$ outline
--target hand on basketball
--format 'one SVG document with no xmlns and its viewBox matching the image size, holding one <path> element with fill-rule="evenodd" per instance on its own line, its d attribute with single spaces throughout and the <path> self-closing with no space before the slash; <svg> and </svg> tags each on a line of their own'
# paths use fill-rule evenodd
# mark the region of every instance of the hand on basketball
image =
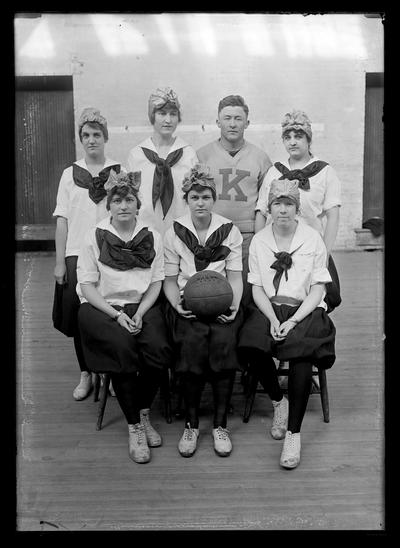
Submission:
<svg viewBox="0 0 400 548">
<path fill-rule="evenodd" d="M 191 310 L 187 310 L 183 308 L 182 303 L 183 302 L 182 299 L 181 300 L 176 306 L 176 310 L 180 315 L 186 319 L 196 319 L 196 317 L 192 312 Z"/>
<path fill-rule="evenodd" d="M 221 323 L 228 323 L 232 322 L 235 318 L 237 314 L 238 310 L 233 306 L 232 305 L 229 309 L 231 313 L 229 314 L 231 315 L 222 314 L 217 317 L 217 321 Z"/>
</svg>

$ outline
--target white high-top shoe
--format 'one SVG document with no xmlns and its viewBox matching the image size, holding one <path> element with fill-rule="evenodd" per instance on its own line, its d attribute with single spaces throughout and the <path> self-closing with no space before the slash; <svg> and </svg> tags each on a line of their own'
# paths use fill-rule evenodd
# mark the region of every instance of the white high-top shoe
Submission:
<svg viewBox="0 0 400 548">
<path fill-rule="evenodd" d="M 271 435 L 274 439 L 279 440 L 284 438 L 287 430 L 289 410 L 289 403 L 287 397 L 283 396 L 281 401 L 277 402 L 276 401 L 272 401 L 274 413 L 271 430 L 270 431 Z"/>
<path fill-rule="evenodd" d="M 300 462 L 301 443 L 300 432 L 292 434 L 293 433 L 287 430 L 282 451 L 280 459 L 280 465 L 285 468 L 290 469 L 297 467 Z"/>
<path fill-rule="evenodd" d="M 73 392 L 73 398 L 78 401 L 85 399 L 90 393 L 92 389 L 93 384 L 92 383 L 92 377 L 91 373 L 86 371 L 81 372 L 80 380 L 79 384 L 75 388 Z"/>
<path fill-rule="evenodd" d="M 146 434 L 147 442 L 149 447 L 158 447 L 162 445 L 162 439 L 159 433 L 155 430 L 150 421 L 150 409 L 141 409 L 140 412 L 140 423 L 144 426 Z"/>
<path fill-rule="evenodd" d="M 129 434 L 129 455 L 132 460 L 138 463 L 145 463 L 149 462 L 151 457 L 150 450 L 147 443 L 145 428 L 142 424 L 139 423 L 135 424 L 128 424 Z"/>
</svg>

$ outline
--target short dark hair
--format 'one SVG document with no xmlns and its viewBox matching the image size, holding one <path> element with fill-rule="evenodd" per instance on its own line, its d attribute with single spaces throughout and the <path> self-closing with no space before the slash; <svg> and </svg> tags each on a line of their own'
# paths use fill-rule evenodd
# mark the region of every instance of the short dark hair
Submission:
<svg viewBox="0 0 400 548">
<path fill-rule="evenodd" d="M 137 192 L 134 191 L 130 185 L 125 185 L 121 186 L 121 185 L 118 186 L 116 185 L 108 191 L 107 195 L 106 208 L 109 212 L 110 206 L 111 201 L 115 195 L 119 196 L 121 198 L 125 198 L 128 194 L 132 194 L 136 198 L 137 204 L 137 210 L 139 210 L 141 206 L 141 202 L 138 196 Z"/>
<path fill-rule="evenodd" d="M 198 192 L 202 192 L 206 190 L 210 190 L 214 201 L 215 202 L 217 198 L 216 195 L 216 191 L 209 187 L 196 183 L 191 186 L 191 187 L 188 191 L 183 193 L 183 198 L 187 203 L 188 201 L 188 193 L 192 190 L 194 190 Z"/>
<path fill-rule="evenodd" d="M 166 109 L 177 110 L 178 112 L 178 121 L 181 122 L 181 115 L 180 111 L 174 103 L 168 102 L 166 104 L 159 108 L 153 110 L 150 116 L 150 121 L 152 125 L 154 125 L 155 119 L 155 113 L 160 110 Z"/>
<path fill-rule="evenodd" d="M 243 98 L 239 95 L 230 95 L 220 100 L 218 107 L 218 115 L 224 107 L 231 106 L 238 106 L 242 107 L 246 114 L 247 117 L 249 113 L 249 109 Z"/>
<path fill-rule="evenodd" d="M 87 125 L 92 128 L 94 129 L 98 129 L 102 131 L 104 138 L 104 139 L 107 143 L 108 139 L 108 132 L 107 128 L 98 122 L 94 121 L 88 121 L 83 124 L 79 129 L 79 136 L 81 143 L 82 141 L 82 131 L 84 126 Z"/>
<path fill-rule="evenodd" d="M 283 197 L 283 196 L 279 198 L 275 198 L 270 204 L 269 203 L 267 209 L 270 214 L 271 212 L 271 206 L 274 201 L 282 199 L 286 199 L 288 201 L 292 203 L 296 206 L 296 213 L 298 213 L 300 209 L 300 204 L 299 204 L 293 199 L 289 197 Z"/>
<path fill-rule="evenodd" d="M 310 136 L 302 129 L 296 129 L 290 128 L 286 130 L 285 130 L 282 135 L 282 139 L 288 134 L 292 131 L 293 131 L 296 133 L 303 133 L 306 137 L 309 144 L 310 144 L 312 140 Z"/>
</svg>

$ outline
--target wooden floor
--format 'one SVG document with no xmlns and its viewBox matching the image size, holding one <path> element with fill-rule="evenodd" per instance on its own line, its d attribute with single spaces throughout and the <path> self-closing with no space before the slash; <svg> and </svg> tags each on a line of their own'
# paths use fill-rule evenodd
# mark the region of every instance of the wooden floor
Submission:
<svg viewBox="0 0 400 548">
<path fill-rule="evenodd" d="M 268 433 L 273 407 L 265 394 L 258 394 L 249 424 L 242 423 L 243 399 L 238 381 L 233 399 L 234 412 L 228 420 L 235 449 L 229 458 L 220 458 L 213 451 L 211 432 L 211 407 L 207 393 L 203 402 L 198 450 L 192 459 L 184 459 L 178 454 L 177 445 L 184 423 L 176 418 L 170 425 L 164 420 L 161 401 L 157 398 L 152 419 L 164 439 L 164 446 L 152 450 L 152 461 L 145 465 L 134 464 L 127 455 L 127 426 L 115 398 L 109 398 L 102 431 L 95 430 L 97 404 L 90 398 L 80 403 L 72 400 L 72 391 L 79 377 L 72 341 L 53 329 L 51 321 L 54 253 L 17 253 L 17 413 L 17 505 L 18 531 L 158 530 L 382 530 L 384 526 L 383 479 L 383 257 L 382 251 L 338 252 L 334 256 L 341 277 L 343 305 L 331 314 L 337 328 L 337 362 L 328 373 L 331 419 L 329 425 L 323 422 L 319 395 L 311 395 L 302 430 L 302 462 L 296 470 L 282 470 L 278 465 L 282 442 L 273 440 Z"/>
</svg>

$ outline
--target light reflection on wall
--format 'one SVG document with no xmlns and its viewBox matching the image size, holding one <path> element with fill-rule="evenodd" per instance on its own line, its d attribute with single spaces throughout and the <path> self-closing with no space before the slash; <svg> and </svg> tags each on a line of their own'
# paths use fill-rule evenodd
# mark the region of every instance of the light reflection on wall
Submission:
<svg viewBox="0 0 400 548">
<path fill-rule="evenodd" d="M 54 43 L 49 28 L 49 23 L 45 20 L 35 21 L 36 26 L 25 43 L 18 52 L 19 55 L 32 58 L 42 59 L 54 57 L 56 54 Z"/>
<path fill-rule="evenodd" d="M 261 16 L 246 16 L 245 14 L 241 14 L 239 19 L 240 23 L 241 36 L 243 41 L 243 45 L 247 54 L 257 56 L 270 56 L 274 55 L 274 48 L 272 44 L 265 17 Z"/>
<path fill-rule="evenodd" d="M 217 53 L 217 46 L 214 29 L 211 23 L 209 15 L 197 14 L 192 15 L 187 13 L 186 17 L 187 25 L 190 30 L 189 36 L 192 46 L 194 52 L 199 54 L 204 53 L 210 56 L 215 56 Z"/>
<path fill-rule="evenodd" d="M 121 17 L 113 14 L 93 14 L 91 17 L 94 29 L 105 52 L 112 56 L 123 54 L 147 54 L 149 49 L 141 33 L 134 28 L 132 24 L 122 20 Z"/>
<path fill-rule="evenodd" d="M 356 18 L 348 16 L 310 15 L 306 17 L 299 15 L 280 16 L 282 20 L 280 25 L 286 44 L 287 53 L 289 57 L 312 57 L 365 58 L 367 54 L 363 41 L 359 24 Z"/>
<path fill-rule="evenodd" d="M 216 56 L 229 54 L 238 45 L 242 47 L 245 55 L 270 57 L 275 55 L 282 59 L 285 55 L 290 58 L 331 58 L 368 59 L 368 53 L 363 39 L 360 21 L 361 15 L 345 14 L 332 14 L 303 16 L 299 14 L 229 14 L 222 16 L 218 14 L 141 14 L 135 17 L 135 26 L 124 14 L 87 14 L 105 54 L 112 56 L 123 55 L 142 55 L 150 53 L 150 46 L 143 35 L 147 33 L 166 46 L 171 54 L 186 54 L 188 46 L 196 55 Z M 74 27 L 74 15 L 61 15 L 65 19 L 71 17 L 72 25 L 59 28 L 61 19 L 54 15 L 44 15 L 38 20 L 16 20 L 16 51 L 18 56 L 42 59 L 63 55 L 61 51 L 57 51 L 51 32 L 56 33 L 57 45 L 65 51 L 65 43 L 69 44 L 73 41 L 79 46 L 80 26 Z M 29 28 L 32 32 L 23 44 L 18 44 Z M 68 34 L 72 27 L 72 37 Z"/>
<path fill-rule="evenodd" d="M 175 54 L 179 53 L 179 49 L 180 50 L 176 32 L 175 31 L 172 22 L 171 15 L 165 14 L 158 14 L 153 16 L 158 26 L 160 32 L 163 38 L 169 49 L 170 53 Z"/>
</svg>

